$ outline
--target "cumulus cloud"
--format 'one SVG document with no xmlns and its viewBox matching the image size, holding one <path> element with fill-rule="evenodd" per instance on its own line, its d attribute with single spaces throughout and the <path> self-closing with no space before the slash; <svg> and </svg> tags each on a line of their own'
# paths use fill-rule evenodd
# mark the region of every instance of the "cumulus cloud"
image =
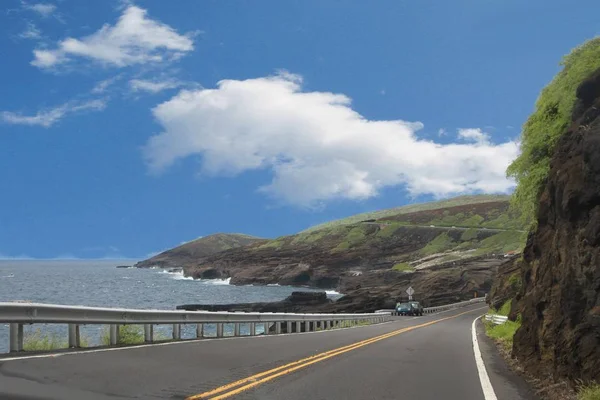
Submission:
<svg viewBox="0 0 600 400">
<path fill-rule="evenodd" d="M 181 159 L 192 156 L 201 156 L 201 173 L 212 175 L 233 175 L 252 170 L 271 170 L 273 179 L 258 190 L 290 204 L 312 207 L 336 198 L 365 199 L 377 195 L 382 188 L 403 185 L 412 195 L 431 194 L 439 197 L 470 192 L 508 192 L 514 184 L 504 176 L 506 167 L 518 154 L 517 144 L 512 141 L 495 145 L 489 142 L 442 144 L 418 138 L 414 133 L 424 125 L 400 120 L 369 120 L 351 108 L 351 99 L 344 95 L 327 92 L 303 92 L 301 77 L 285 73 L 275 76 L 244 80 L 223 80 L 213 89 L 183 90 L 171 99 L 155 107 L 152 112 L 164 130 L 149 139 L 144 148 L 144 155 L 151 172 L 160 173 Z"/>
<path fill-rule="evenodd" d="M 50 127 L 65 117 L 66 115 L 78 112 L 89 110 L 97 111 L 102 110 L 106 107 L 106 100 L 99 99 L 82 102 L 69 102 L 59 106 L 50 109 L 39 111 L 37 114 L 28 116 L 8 111 L 4 111 L 0 113 L 0 116 L 5 123 L 14 124 L 35 126 Z"/>
<path fill-rule="evenodd" d="M 157 93 L 165 90 L 172 89 L 180 87 L 183 83 L 179 81 L 174 79 L 161 80 L 149 80 L 133 79 L 128 82 L 132 91 L 137 92 L 141 91 L 153 93 Z"/>
<path fill-rule="evenodd" d="M 114 26 L 106 24 L 99 30 L 91 35 L 79 39 L 70 37 L 60 41 L 54 49 L 34 49 L 34 59 L 31 64 L 40 68 L 49 68 L 64 64 L 77 58 L 86 59 L 109 66 L 118 67 L 124 67 L 144 63 L 158 63 L 173 60 L 179 58 L 185 53 L 193 50 L 192 34 L 181 35 L 169 26 L 147 17 L 147 11 L 132 4 L 125 9 L 117 22 Z"/>
<path fill-rule="evenodd" d="M 476 143 L 485 144 L 489 143 L 490 135 L 484 132 L 479 128 L 469 128 L 465 129 L 463 128 L 458 130 L 458 138 L 467 141 L 475 142 Z"/>
</svg>

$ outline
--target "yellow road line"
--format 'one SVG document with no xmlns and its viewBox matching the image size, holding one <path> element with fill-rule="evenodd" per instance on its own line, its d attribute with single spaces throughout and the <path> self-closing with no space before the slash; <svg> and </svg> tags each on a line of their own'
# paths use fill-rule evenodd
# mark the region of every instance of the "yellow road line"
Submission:
<svg viewBox="0 0 600 400">
<path fill-rule="evenodd" d="M 388 336 L 394 333 L 396 331 L 376 337 L 368 339 L 322 353 L 318 354 L 293 362 L 274 368 L 231 383 L 217 388 L 211 391 L 189 397 L 185 400 L 190 400 L 203 399 L 222 392 L 226 390 L 240 385 L 244 383 L 255 381 L 257 379 L 283 369 L 307 362 L 344 349 L 354 347 L 363 343 L 372 341 L 373 340 L 384 336 Z"/>
<path fill-rule="evenodd" d="M 479 308 L 475 310 L 471 310 L 451 316 L 439 319 L 422 324 L 400 329 L 392 332 L 368 339 L 315 355 L 271 369 L 228 384 L 206 392 L 188 397 L 186 400 L 193 400 L 210 398 L 212 400 L 218 400 L 225 399 L 279 377 L 322 361 L 333 357 L 397 335 L 420 328 L 428 326 L 472 312 L 481 309 Z M 227 393 L 219 394 L 228 391 Z"/>
</svg>

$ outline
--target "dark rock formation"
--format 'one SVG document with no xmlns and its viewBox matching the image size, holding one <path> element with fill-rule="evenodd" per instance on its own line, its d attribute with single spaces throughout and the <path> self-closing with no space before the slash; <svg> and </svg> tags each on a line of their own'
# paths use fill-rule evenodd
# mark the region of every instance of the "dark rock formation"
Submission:
<svg viewBox="0 0 600 400">
<path fill-rule="evenodd" d="M 446 304 L 483 296 L 490 290 L 496 268 L 504 260 L 498 259 L 475 259 L 444 268 L 403 274 L 393 271 L 376 271 L 353 277 L 347 277 L 342 287 L 342 292 L 346 294 L 334 302 L 326 297 L 325 293 L 305 292 L 294 292 L 292 296 L 280 302 L 207 305 L 192 304 L 179 306 L 178 309 L 216 311 L 283 312 L 355 313 L 372 312 L 381 309 L 392 309 L 397 301 L 407 300 L 406 289 L 412 286 L 415 291 L 415 299 L 421 302 L 426 307 Z"/>
<path fill-rule="evenodd" d="M 159 267 L 164 268 L 182 267 L 191 263 L 196 263 L 199 259 L 218 252 L 234 248 L 241 247 L 254 243 L 266 241 L 264 239 L 242 234 L 236 234 L 219 233 L 202 237 L 161 253 L 146 260 L 141 261 L 135 264 L 136 267 L 141 268 Z M 219 278 L 218 273 L 211 276 L 208 272 L 206 279 L 210 279 Z"/>
<path fill-rule="evenodd" d="M 559 141 L 551 161 L 551 167 L 548 181 L 540 197 L 537 228 L 529 238 L 525 249 L 522 270 L 523 289 L 520 294 L 520 306 L 522 314 L 522 326 L 515 335 L 513 352 L 529 372 L 543 376 L 549 371 L 556 377 L 600 381 L 600 70 L 579 87 L 572 125 Z"/>
<path fill-rule="evenodd" d="M 202 311 L 234 311 L 257 312 L 305 312 L 305 310 L 314 308 L 321 305 L 331 304 L 333 302 L 327 296 L 325 292 L 302 292 L 298 291 L 293 293 L 283 301 L 273 302 L 240 303 L 228 304 L 191 304 L 176 306 L 177 309 L 192 311 L 204 310 Z"/>
<path fill-rule="evenodd" d="M 506 302 L 516 298 L 522 287 L 521 270 L 521 263 L 520 256 L 515 256 L 508 259 L 499 266 L 495 279 L 488 295 L 487 303 L 494 309 L 498 309 Z"/>
</svg>

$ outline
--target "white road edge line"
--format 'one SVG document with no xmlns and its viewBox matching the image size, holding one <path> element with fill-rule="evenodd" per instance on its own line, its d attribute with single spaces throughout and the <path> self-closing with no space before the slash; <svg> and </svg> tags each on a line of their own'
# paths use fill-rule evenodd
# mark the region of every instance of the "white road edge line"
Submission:
<svg viewBox="0 0 600 400">
<path fill-rule="evenodd" d="M 485 400 L 497 400 L 497 398 L 485 367 L 485 365 L 482 357 L 477 338 L 476 325 L 477 320 L 482 316 L 477 316 L 479 317 L 475 318 L 472 324 L 472 334 L 473 348 L 475 360 L 477 366 L 479 377 Z"/>
</svg>

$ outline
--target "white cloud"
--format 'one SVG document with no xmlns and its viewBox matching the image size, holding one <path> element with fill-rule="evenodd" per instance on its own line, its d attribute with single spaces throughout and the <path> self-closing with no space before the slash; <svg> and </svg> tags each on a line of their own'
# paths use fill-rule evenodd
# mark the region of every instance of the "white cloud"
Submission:
<svg viewBox="0 0 600 400">
<path fill-rule="evenodd" d="M 19 38 L 26 39 L 31 39 L 38 40 L 42 38 L 41 32 L 34 23 L 30 22 L 27 22 L 27 26 L 25 30 L 19 34 Z"/>
<path fill-rule="evenodd" d="M 441 136 L 439 137 L 446 135 L 447 133 L 446 129 L 442 128 L 441 127 L 438 131 L 438 136 Z"/>
<path fill-rule="evenodd" d="M 144 155 L 151 172 L 160 173 L 180 159 L 192 156 L 202 156 L 201 173 L 212 175 L 233 175 L 251 170 L 268 169 L 274 174 L 271 181 L 259 190 L 290 204 L 313 207 L 321 202 L 337 198 L 362 199 L 376 196 L 383 187 L 405 185 L 410 194 L 433 194 L 439 197 L 470 192 L 508 192 L 514 184 L 504 176 L 506 167 L 517 155 L 517 144 L 511 141 L 497 145 L 489 143 L 457 143 L 444 145 L 416 137 L 415 132 L 422 127 L 422 123 L 410 123 L 400 120 L 369 120 L 352 109 L 350 99 L 344 95 L 325 92 L 302 92 L 300 76 L 281 75 L 245 80 L 226 80 L 219 82 L 216 89 L 185 90 L 153 109 L 154 116 L 163 127 L 163 132 L 150 138 L 144 148 Z"/>
<path fill-rule="evenodd" d="M 71 102 L 49 109 L 41 111 L 34 115 L 28 116 L 8 111 L 4 111 L 0 113 L 0 116 L 5 123 L 24 125 L 49 127 L 58 122 L 68 114 L 74 113 L 87 110 L 93 110 L 97 111 L 102 110 L 106 107 L 106 100 L 98 99 L 85 102 Z"/>
<path fill-rule="evenodd" d="M 97 83 L 94 87 L 91 92 L 95 94 L 100 94 L 106 92 L 107 89 L 115 83 L 122 78 L 122 75 L 117 75 L 117 76 L 103 80 Z"/>
<path fill-rule="evenodd" d="M 22 1 L 21 3 L 23 8 L 31 11 L 35 12 L 45 18 L 51 16 L 56 10 L 56 5 L 49 3 L 40 3 L 30 4 L 26 2 Z"/>
<path fill-rule="evenodd" d="M 135 92 L 142 91 L 153 93 L 157 93 L 169 89 L 173 89 L 179 87 L 183 85 L 183 83 L 177 80 L 171 79 L 160 81 L 155 80 L 153 81 L 149 80 L 133 79 L 129 81 L 130 89 Z"/>
<path fill-rule="evenodd" d="M 462 128 L 458 130 L 458 138 L 467 141 L 483 144 L 489 144 L 490 136 L 479 128 Z"/>
<path fill-rule="evenodd" d="M 180 58 L 185 53 L 193 50 L 192 34 L 181 35 L 169 26 L 148 18 L 146 10 L 132 5 L 125 9 L 117 22 L 114 26 L 106 24 L 99 30 L 91 35 L 79 39 L 70 37 L 58 42 L 57 47 L 53 49 L 40 49 L 34 50 L 34 59 L 31 64 L 40 68 L 50 68 L 66 63 L 78 57 L 91 60 L 108 66 L 121 67 L 144 63 L 156 63 L 165 62 Z"/>
</svg>

